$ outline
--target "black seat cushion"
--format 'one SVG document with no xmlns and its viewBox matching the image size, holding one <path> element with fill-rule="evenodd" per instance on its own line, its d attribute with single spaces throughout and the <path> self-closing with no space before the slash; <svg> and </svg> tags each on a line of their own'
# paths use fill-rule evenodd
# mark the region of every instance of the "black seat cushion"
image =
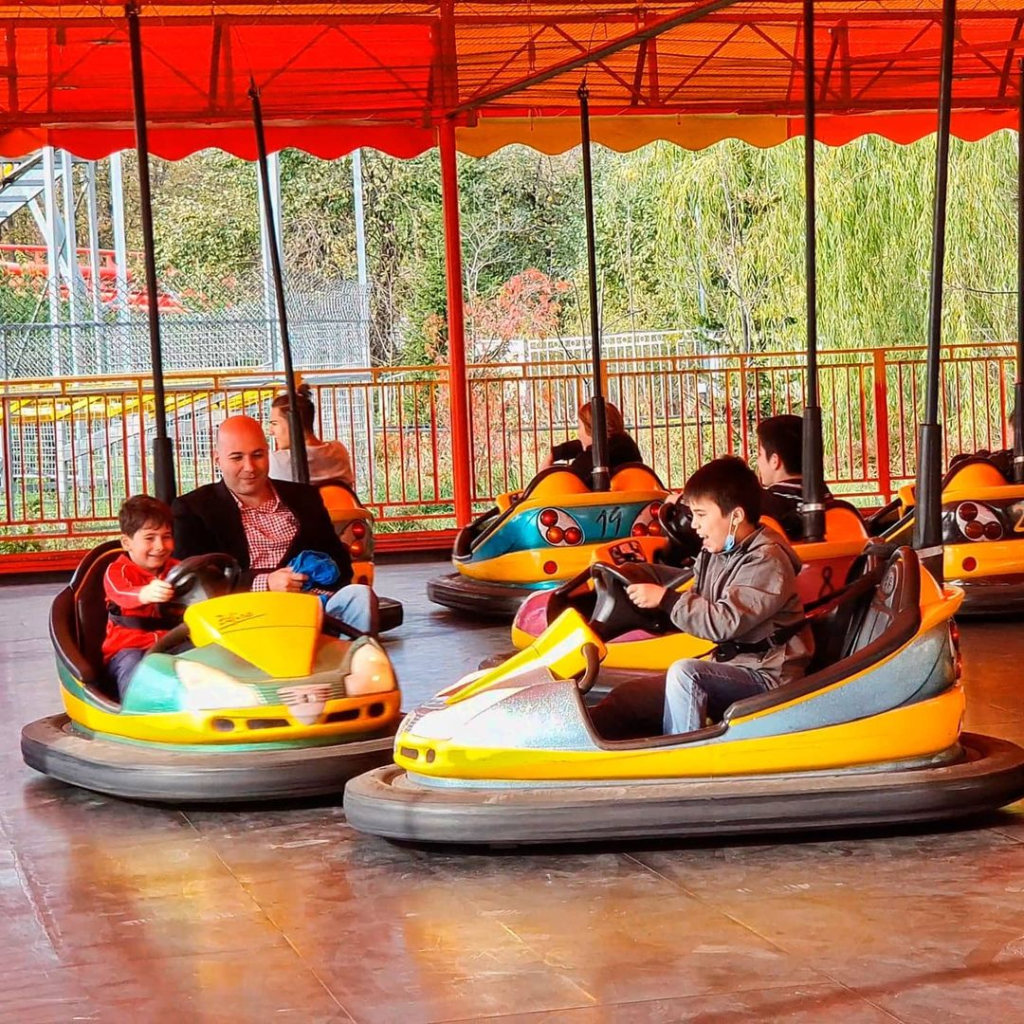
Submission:
<svg viewBox="0 0 1024 1024">
<path fill-rule="evenodd" d="M 103 583 L 106 568 L 123 552 L 118 541 L 111 541 L 94 548 L 79 565 L 68 588 L 61 592 L 51 607 L 50 620 L 50 632 L 57 654 L 73 674 L 87 685 L 93 685 L 106 692 L 102 647 L 106 632 L 107 614 Z"/>
<path fill-rule="evenodd" d="M 860 576 L 809 617 L 815 644 L 813 657 L 807 671 L 809 675 L 837 662 L 844 657 L 874 598 L 875 592 L 883 576 L 883 569 L 877 569 Z"/>
<path fill-rule="evenodd" d="M 917 553 L 903 546 L 892 555 L 877 586 L 873 585 L 873 573 L 854 583 L 812 617 L 811 626 L 816 642 L 821 641 L 822 649 L 816 651 L 807 674 L 803 678 L 738 702 L 726 710 L 725 721 L 762 711 L 846 679 L 893 653 L 913 638 L 920 625 L 920 569 Z"/>
<path fill-rule="evenodd" d="M 961 471 L 969 466 L 976 465 L 989 465 L 1002 475 L 1007 482 L 1011 479 L 1006 470 L 1010 468 L 1004 464 L 999 453 L 984 452 L 955 458 L 942 478 L 940 490 L 945 491 Z"/>
</svg>

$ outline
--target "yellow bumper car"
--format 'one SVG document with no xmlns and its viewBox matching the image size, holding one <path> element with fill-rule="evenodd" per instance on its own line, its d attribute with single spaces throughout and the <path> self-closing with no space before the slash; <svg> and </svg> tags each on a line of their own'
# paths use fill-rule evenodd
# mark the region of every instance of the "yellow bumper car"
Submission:
<svg viewBox="0 0 1024 1024">
<path fill-rule="evenodd" d="M 981 615 L 1024 611 L 1024 484 L 1009 482 L 999 467 L 986 456 L 972 456 L 952 466 L 943 478 L 941 504 L 944 578 L 965 591 L 960 615 Z M 914 528 L 915 493 L 912 484 L 900 489 L 898 498 L 879 513 L 885 529 L 880 534 L 886 541 L 909 544 Z"/>
<path fill-rule="evenodd" d="M 884 567 L 851 585 L 815 613 L 812 623 L 818 650 L 805 678 L 732 705 L 721 720 L 690 734 L 623 741 L 605 740 L 593 728 L 584 695 L 597 681 L 608 648 L 603 637 L 570 608 L 531 646 L 500 667 L 468 675 L 405 718 L 395 739 L 394 763 L 353 779 L 344 795 L 347 820 L 359 830 L 390 838 L 434 843 L 507 844 L 593 841 L 641 837 L 704 836 L 953 819 L 997 808 L 1024 795 L 1024 751 L 1011 743 L 961 732 L 964 704 L 956 634 L 951 620 L 963 597 L 959 588 L 938 586 L 907 547 L 899 549 Z"/>
<path fill-rule="evenodd" d="M 22 754 L 28 766 L 61 781 L 117 796 L 173 803 L 272 800 L 340 791 L 351 776 L 388 760 L 400 711 L 400 696 L 389 659 L 373 638 L 356 635 L 324 615 L 319 598 L 308 594 L 231 593 L 238 566 L 226 555 L 201 556 L 183 561 L 167 575 L 184 607 L 184 622 L 159 640 L 135 670 L 121 701 L 104 673 L 100 650 L 107 624 L 102 575 L 121 547 L 111 542 L 92 551 L 51 605 L 50 626 L 65 713 L 30 723 L 22 732 Z"/>
</svg>

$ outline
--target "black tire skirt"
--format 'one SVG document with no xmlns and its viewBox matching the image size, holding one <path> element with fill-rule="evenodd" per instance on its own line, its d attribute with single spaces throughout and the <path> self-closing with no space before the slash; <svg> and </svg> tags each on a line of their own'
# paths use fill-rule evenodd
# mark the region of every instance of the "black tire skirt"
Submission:
<svg viewBox="0 0 1024 1024">
<path fill-rule="evenodd" d="M 49 777 L 87 789 L 124 798 L 173 804 L 259 802 L 300 798 L 341 792 L 349 778 L 391 761 L 394 731 L 377 737 L 322 746 L 237 752 L 228 750 L 197 752 L 193 749 L 177 751 L 85 735 L 74 730 L 67 715 L 62 714 L 34 721 L 22 730 L 22 753 L 26 764 Z"/>
<path fill-rule="evenodd" d="M 354 779 L 346 789 L 344 804 L 349 823 L 359 830 L 390 839 L 429 843 L 517 845 L 676 837 L 703 837 L 903 824 L 956 819 L 993 811 L 1024 796 L 1024 750 L 1008 741 L 966 733 L 961 738 L 962 756 L 951 763 L 921 767 L 709 779 L 579 784 L 478 786 L 426 785 L 409 778 L 404 770 L 392 764 Z"/>
<path fill-rule="evenodd" d="M 383 597 L 378 597 L 379 617 L 379 632 L 386 632 L 399 627 L 404 622 L 404 608 L 401 602 L 395 599 Z"/>
<path fill-rule="evenodd" d="M 476 616 L 512 619 L 523 602 L 538 591 L 526 587 L 488 582 L 471 578 L 458 573 L 452 573 L 427 581 L 427 595 L 430 601 L 448 608 Z"/>
</svg>

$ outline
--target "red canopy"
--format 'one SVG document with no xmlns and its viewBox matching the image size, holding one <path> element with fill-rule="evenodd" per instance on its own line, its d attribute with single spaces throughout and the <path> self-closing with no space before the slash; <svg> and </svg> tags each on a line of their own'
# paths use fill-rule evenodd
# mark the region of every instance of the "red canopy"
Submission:
<svg viewBox="0 0 1024 1024">
<path fill-rule="evenodd" d="M 261 90 L 269 148 L 297 147 L 327 158 L 367 145 L 404 157 L 434 146 L 438 122 L 456 116 L 460 149 L 480 155 L 516 141 L 553 153 L 578 143 L 576 90 L 585 72 L 590 89 L 594 140 L 624 151 L 661 137 L 695 149 L 729 136 L 768 146 L 802 132 L 801 0 L 653 2 L 638 6 L 599 2 L 511 3 L 488 0 L 432 3 L 244 3 L 222 0 L 213 8 L 170 0 L 140 5 L 151 151 L 173 159 L 212 145 L 250 159 L 255 153 L 247 89 L 251 75 Z M 14 157 L 48 143 L 93 158 L 135 145 L 125 10 L 118 6 L 0 0 L 0 153 Z M 815 6 L 820 89 L 818 138 L 835 145 L 871 131 L 905 143 L 935 130 L 941 0 L 878 2 L 819 0 Z M 1016 124 L 1017 55 L 1024 56 L 1024 3 L 961 0 L 959 6 L 953 129 L 965 139 Z"/>
</svg>

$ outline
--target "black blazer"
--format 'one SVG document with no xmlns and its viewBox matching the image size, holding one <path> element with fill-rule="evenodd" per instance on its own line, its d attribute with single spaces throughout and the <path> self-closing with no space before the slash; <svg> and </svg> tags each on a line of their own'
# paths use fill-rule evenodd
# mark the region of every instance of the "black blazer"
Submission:
<svg viewBox="0 0 1024 1024">
<path fill-rule="evenodd" d="M 249 588 L 255 575 L 273 570 L 252 571 L 248 541 L 243 530 L 240 512 L 235 499 L 223 481 L 199 487 L 173 501 L 175 557 L 181 559 L 197 555 L 221 552 L 234 556 L 241 568 L 243 585 Z M 276 568 L 284 566 L 303 550 L 322 551 L 334 560 L 340 571 L 339 587 L 351 583 L 353 576 L 350 554 L 337 535 L 318 489 L 312 486 L 285 481 L 274 481 L 273 485 L 282 502 L 292 511 L 298 523 L 298 532 L 287 552 Z"/>
</svg>

